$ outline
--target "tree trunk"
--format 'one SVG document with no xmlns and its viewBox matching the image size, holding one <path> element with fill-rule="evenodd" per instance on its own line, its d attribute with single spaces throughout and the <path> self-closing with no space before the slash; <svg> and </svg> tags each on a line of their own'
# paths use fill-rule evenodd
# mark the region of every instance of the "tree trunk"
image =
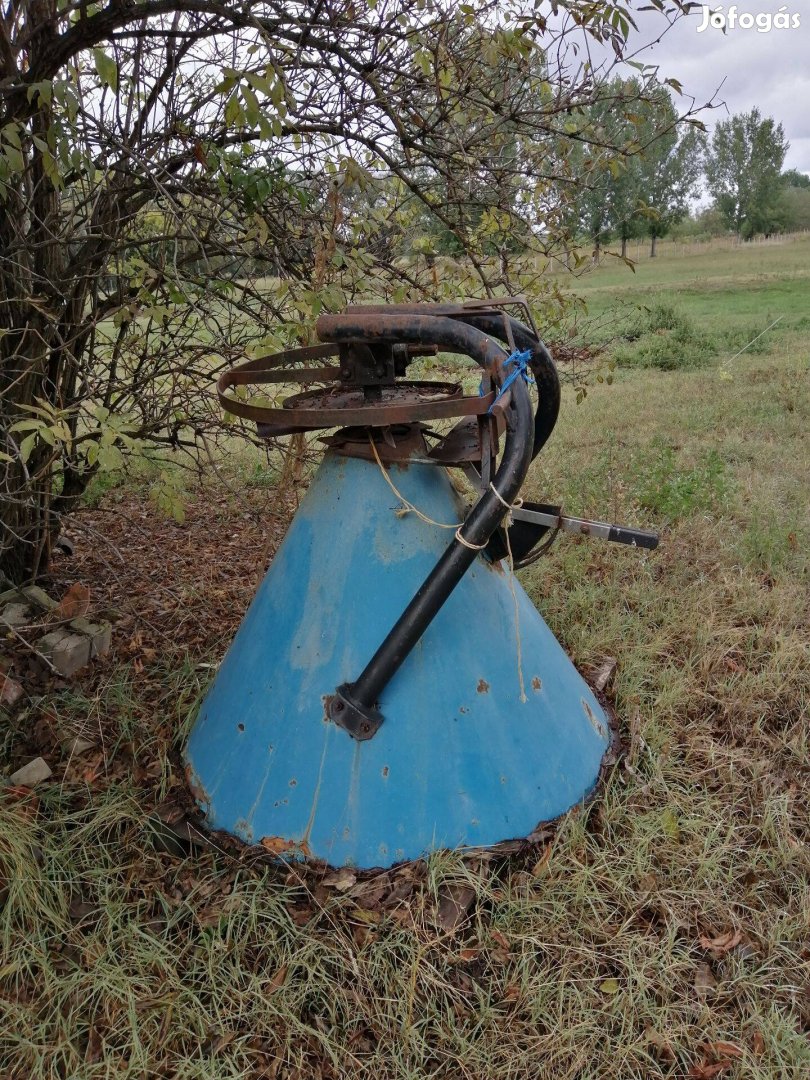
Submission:
<svg viewBox="0 0 810 1080">
<path fill-rule="evenodd" d="M 51 504 L 54 454 L 50 445 L 39 439 L 25 455 L 22 450 L 28 431 L 10 431 L 13 426 L 38 415 L 30 408 L 38 403 L 61 407 L 62 348 L 54 348 L 63 302 L 63 271 L 65 254 L 51 226 L 59 219 L 59 194 L 43 171 L 41 154 L 35 147 L 26 151 L 26 166 L 6 188 L 5 210 L 0 225 L 0 430 L 4 435 L 0 449 L 12 459 L 0 466 L 0 574 L 15 584 L 33 579 L 47 567 L 53 518 Z M 32 132 L 41 136 L 52 120 L 48 109 L 43 109 L 29 120 Z"/>
<path fill-rule="evenodd" d="M 626 259 L 627 245 L 627 237 L 623 235 L 621 239 L 621 255 L 622 259 Z"/>
<path fill-rule="evenodd" d="M 651 236 L 650 258 L 655 258 L 657 253 L 656 252 L 657 236 L 654 232 Z"/>
</svg>

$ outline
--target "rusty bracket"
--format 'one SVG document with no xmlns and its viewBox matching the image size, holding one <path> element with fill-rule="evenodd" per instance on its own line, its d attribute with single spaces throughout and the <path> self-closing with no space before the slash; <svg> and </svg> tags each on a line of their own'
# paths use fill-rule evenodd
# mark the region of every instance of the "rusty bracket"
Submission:
<svg viewBox="0 0 810 1080">
<path fill-rule="evenodd" d="M 337 687 L 335 693 L 326 699 L 326 717 L 345 730 L 358 741 L 366 741 L 373 737 L 383 722 L 383 716 L 376 708 L 363 705 L 353 697 L 351 684 L 344 683 Z"/>
</svg>

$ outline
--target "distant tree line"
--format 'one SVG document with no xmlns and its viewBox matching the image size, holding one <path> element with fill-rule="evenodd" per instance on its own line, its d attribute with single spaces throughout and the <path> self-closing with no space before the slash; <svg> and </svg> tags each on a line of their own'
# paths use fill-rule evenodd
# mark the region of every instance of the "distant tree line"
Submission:
<svg viewBox="0 0 810 1080">
<path fill-rule="evenodd" d="M 567 206 L 565 226 L 576 247 L 588 246 L 597 261 L 606 245 L 617 246 L 626 259 L 628 241 L 646 239 L 655 258 L 657 240 L 671 233 L 680 236 L 735 234 L 739 239 L 810 228 L 810 176 L 793 169 L 782 171 L 789 146 L 782 126 L 754 109 L 718 123 L 710 137 L 697 119 L 683 120 L 666 85 L 642 94 L 638 78 L 615 78 L 600 99 L 571 117 L 571 136 L 577 142 L 569 160 L 569 176 L 556 181 L 563 185 L 579 174 L 588 178 Z M 460 248 L 453 235 L 427 212 L 421 213 L 414 247 L 429 254 L 456 254 Z M 515 235 L 496 252 L 503 260 L 526 247 L 525 238 Z M 708 208 L 693 210 L 698 199 L 707 194 L 712 202 Z M 514 186 L 517 168 L 508 173 Z M 485 196 L 479 200 L 479 211 L 486 202 Z"/>
<path fill-rule="evenodd" d="M 629 239 L 649 238 L 651 257 L 656 255 L 656 241 L 671 232 L 681 236 L 705 234 L 710 236 L 732 233 L 740 239 L 810 228 L 810 176 L 793 169 L 782 171 L 789 146 L 782 125 L 752 109 L 717 124 L 710 139 L 698 125 L 681 125 L 670 93 L 664 86 L 641 107 L 647 112 L 626 143 L 627 154 L 604 155 L 604 167 L 577 200 L 575 232 L 592 246 L 596 259 L 605 243 L 618 244 L 624 258 Z M 596 131 L 611 131 L 615 143 L 622 140 L 617 128 L 627 120 L 604 109 L 595 125 Z M 600 154 L 599 143 L 585 143 L 580 150 L 584 160 Z M 712 205 L 697 212 L 689 209 L 702 194 L 708 194 Z M 627 94 L 633 93 L 633 79 L 623 84 Z"/>
<path fill-rule="evenodd" d="M 788 144 L 782 125 L 752 109 L 717 124 L 710 139 L 698 123 L 681 124 L 670 91 L 663 86 L 639 106 L 644 115 L 629 132 L 626 117 L 599 103 L 600 116 L 593 118 L 592 130 L 604 136 L 610 131 L 614 146 L 622 143 L 621 125 L 626 127 L 625 153 L 605 153 L 597 140 L 583 143 L 580 150 L 583 163 L 601 155 L 605 165 L 578 198 L 573 232 L 592 247 L 595 259 L 606 244 L 619 244 L 622 257 L 626 257 L 628 240 L 646 237 L 650 242 L 650 256 L 655 257 L 657 240 L 671 232 L 680 237 L 734 233 L 741 240 L 810 228 L 810 176 L 795 169 L 783 170 Z M 616 83 L 617 96 L 634 94 L 635 79 Z M 691 208 L 704 193 L 712 199 L 710 206 L 694 212 Z"/>
</svg>

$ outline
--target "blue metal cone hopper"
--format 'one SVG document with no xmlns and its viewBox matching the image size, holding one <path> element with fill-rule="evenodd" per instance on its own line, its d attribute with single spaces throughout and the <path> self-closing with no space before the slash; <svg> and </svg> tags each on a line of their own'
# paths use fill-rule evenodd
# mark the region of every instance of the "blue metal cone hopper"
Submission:
<svg viewBox="0 0 810 1080">
<path fill-rule="evenodd" d="M 479 555 L 381 693 L 377 705 L 384 719 L 374 737 L 360 742 L 326 716 L 329 696 L 358 674 L 446 550 L 454 532 L 428 524 L 403 508 L 377 463 L 328 452 L 325 457 L 203 703 L 185 753 L 192 786 L 210 825 L 289 857 L 308 856 L 339 866 L 384 867 L 440 849 L 487 845 L 528 835 L 538 823 L 559 816 L 593 790 L 611 736 L 602 708 L 505 564 Z M 465 512 L 444 468 L 412 462 L 387 468 L 398 491 L 432 520 L 448 524 L 462 522 Z"/>
</svg>

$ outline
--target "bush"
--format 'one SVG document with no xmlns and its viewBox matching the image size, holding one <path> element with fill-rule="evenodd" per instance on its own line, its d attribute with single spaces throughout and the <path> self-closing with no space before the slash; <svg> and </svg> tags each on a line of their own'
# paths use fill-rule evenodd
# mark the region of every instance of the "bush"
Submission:
<svg viewBox="0 0 810 1080">
<path fill-rule="evenodd" d="M 665 300 L 657 300 L 650 307 L 640 310 L 623 335 L 624 342 L 614 349 L 613 358 L 619 366 L 655 368 L 662 370 L 674 370 L 701 367 L 718 352 L 714 338 L 698 330 L 691 319 L 675 305 Z"/>
</svg>

